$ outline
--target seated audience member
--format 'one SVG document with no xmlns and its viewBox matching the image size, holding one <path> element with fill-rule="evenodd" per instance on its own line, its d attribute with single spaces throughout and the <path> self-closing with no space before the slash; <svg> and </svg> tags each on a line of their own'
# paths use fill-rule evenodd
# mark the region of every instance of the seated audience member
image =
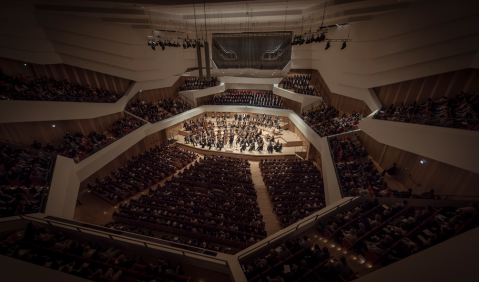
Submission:
<svg viewBox="0 0 479 282">
<path fill-rule="evenodd" d="M 77 83 L 70 83 L 67 79 L 59 81 L 52 78 L 24 78 L 21 74 L 16 77 L 7 75 L 2 71 L 3 76 L 0 76 L 0 87 L 1 93 L 0 98 L 6 99 L 21 100 L 50 101 L 81 102 L 108 103 L 115 103 L 125 94 L 123 93 L 112 92 L 100 88 L 94 89 L 88 85 L 84 86 Z"/>
</svg>

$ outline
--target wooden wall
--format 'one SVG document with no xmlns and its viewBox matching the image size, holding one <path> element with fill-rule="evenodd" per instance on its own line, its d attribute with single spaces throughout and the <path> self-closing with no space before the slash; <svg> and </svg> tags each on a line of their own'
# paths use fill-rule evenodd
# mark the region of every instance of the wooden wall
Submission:
<svg viewBox="0 0 479 282">
<path fill-rule="evenodd" d="M 301 115 L 302 105 L 303 107 L 302 103 L 297 102 L 293 100 L 286 98 L 283 97 L 283 99 L 284 109 L 288 109 L 293 110 L 296 114 Z"/>
<path fill-rule="evenodd" d="M 196 103 L 198 107 L 204 105 L 205 105 L 205 101 L 212 99 L 215 95 L 216 94 L 213 94 L 205 96 L 197 98 L 196 99 Z"/>
<path fill-rule="evenodd" d="M 372 113 L 372 112 L 365 102 L 361 100 L 341 95 L 333 93 L 330 93 L 329 95 L 331 103 L 334 107 L 339 110 L 341 115 L 344 113 L 350 114 L 354 112 L 357 112 L 361 114 L 365 117 Z"/>
<path fill-rule="evenodd" d="M 377 96 L 384 108 L 385 108 L 392 104 L 396 106 L 400 105 L 402 103 L 409 104 L 415 101 L 419 103 L 424 103 L 429 98 L 436 100 L 444 96 L 452 98 L 463 91 L 469 94 L 473 94 L 479 92 L 479 70 L 475 69 L 465 69 L 461 70 L 435 75 L 383 86 L 374 88 Z"/>
<path fill-rule="evenodd" d="M 153 89 L 149 90 L 145 90 L 136 93 L 134 97 L 130 100 L 128 104 L 130 104 L 138 100 L 143 100 L 147 102 L 157 103 L 160 99 L 173 98 L 177 96 L 180 90 L 180 86 L 184 84 L 185 78 L 186 77 L 180 76 L 177 80 L 173 85 L 169 87 Z"/>
<path fill-rule="evenodd" d="M 79 192 L 80 192 L 87 188 L 87 184 L 94 184 L 96 178 L 101 179 L 109 175 L 113 172 L 117 170 L 124 165 L 135 156 L 136 156 L 154 147 L 159 144 L 164 144 L 167 142 L 166 131 L 162 130 L 146 137 L 131 147 L 123 153 L 113 160 L 104 166 L 85 180 L 81 182 Z"/>
<path fill-rule="evenodd" d="M 338 94 L 331 92 L 318 70 L 314 69 L 291 69 L 289 74 L 312 74 L 311 85 L 313 85 L 318 89 L 319 89 L 325 102 L 335 107 L 339 110 L 341 115 L 344 113 L 351 114 L 353 111 L 361 113 L 365 116 L 369 115 L 372 112 L 368 106 L 361 100 Z"/>
<path fill-rule="evenodd" d="M 128 105 L 138 100 L 143 100 L 149 102 L 155 103 L 161 99 L 172 98 L 177 97 L 180 90 L 180 86 L 182 86 L 188 77 L 179 76 L 175 83 L 169 87 L 146 90 L 136 93 L 134 97 L 129 101 Z M 188 68 L 185 72 L 196 70 L 198 68 Z"/>
<path fill-rule="evenodd" d="M 456 167 L 406 151 L 380 143 L 370 137 L 366 133 L 362 132 L 360 137 L 369 154 L 381 167 L 386 169 L 390 167 L 393 163 L 397 164 L 398 171 L 394 177 L 395 179 L 407 188 L 411 188 L 416 195 L 434 189 L 436 195 L 457 195 L 454 197 L 450 197 L 447 199 L 458 200 L 479 200 L 479 189 L 477 189 L 477 183 L 479 183 L 479 174 Z M 461 197 L 462 196 L 478 196 L 473 198 Z M 422 165 L 421 160 L 425 162 Z M 419 186 L 414 183 L 421 184 Z"/>
<path fill-rule="evenodd" d="M 61 144 L 66 133 L 69 132 L 73 134 L 80 132 L 85 135 L 92 131 L 99 133 L 105 132 L 110 125 L 125 114 L 122 112 L 121 112 L 92 119 L 72 120 L 48 121 L 16 123 L 0 123 L 0 138 L 6 140 L 26 145 L 30 145 L 35 140 L 43 145 L 50 143 L 56 147 Z"/>
<path fill-rule="evenodd" d="M 52 77 L 56 80 L 62 80 L 66 79 L 72 83 L 78 83 L 85 86 L 89 85 L 93 88 L 100 88 L 119 93 L 125 93 L 133 82 L 131 80 L 105 74 L 85 69 L 64 64 L 58 64 L 42 65 L 27 63 L 19 61 L 4 58 L 0 58 L 0 67 L 7 75 L 14 76 L 20 75 L 26 78 L 31 78 Z"/>
</svg>

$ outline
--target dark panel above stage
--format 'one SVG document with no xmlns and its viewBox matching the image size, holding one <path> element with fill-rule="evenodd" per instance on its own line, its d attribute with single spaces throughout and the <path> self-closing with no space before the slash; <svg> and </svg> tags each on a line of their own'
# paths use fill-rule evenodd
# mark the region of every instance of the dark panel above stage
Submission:
<svg viewBox="0 0 479 282">
<path fill-rule="evenodd" d="M 292 31 L 286 31 L 284 32 L 240 33 L 229 33 L 213 34 L 213 42 L 212 47 L 213 61 L 218 69 L 238 68 L 242 69 L 249 68 L 254 69 L 277 70 L 283 70 L 291 59 L 291 53 Z"/>
</svg>

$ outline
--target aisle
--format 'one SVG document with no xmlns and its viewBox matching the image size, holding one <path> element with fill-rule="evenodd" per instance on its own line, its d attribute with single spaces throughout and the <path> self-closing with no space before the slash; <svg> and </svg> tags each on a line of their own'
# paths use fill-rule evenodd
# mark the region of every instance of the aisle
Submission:
<svg viewBox="0 0 479 282">
<path fill-rule="evenodd" d="M 263 215 L 263 219 L 266 224 L 265 228 L 269 237 L 281 229 L 279 218 L 272 212 L 273 206 L 268 193 L 262 177 L 261 172 L 259 168 L 259 161 L 250 161 L 251 166 L 251 170 L 253 181 L 255 185 L 255 189 L 257 192 L 257 201 L 259 205 L 261 214 Z"/>
</svg>

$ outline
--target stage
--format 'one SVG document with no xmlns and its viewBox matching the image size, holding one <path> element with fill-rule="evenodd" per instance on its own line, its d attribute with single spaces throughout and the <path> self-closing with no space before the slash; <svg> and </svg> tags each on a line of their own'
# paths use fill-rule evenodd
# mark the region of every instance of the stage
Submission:
<svg viewBox="0 0 479 282">
<path fill-rule="evenodd" d="M 293 133 L 287 130 L 280 130 L 279 134 L 273 134 L 274 130 L 270 128 L 263 127 L 259 127 L 262 131 L 262 138 L 269 134 L 270 136 L 274 135 L 275 141 L 279 141 L 283 146 L 282 151 L 280 152 L 273 151 L 273 153 L 268 153 L 266 144 L 263 148 L 263 151 L 248 151 L 248 149 L 240 153 L 240 145 L 235 145 L 235 141 L 232 146 L 228 144 L 220 150 L 212 146 L 210 150 L 206 145 L 204 148 L 198 143 L 195 148 L 191 143 L 185 143 L 185 137 L 190 135 L 190 131 L 179 130 L 175 139 L 177 140 L 175 144 L 189 150 L 202 154 L 213 154 L 225 156 L 229 156 L 234 155 L 238 157 L 246 158 L 252 160 L 258 160 L 262 158 L 295 158 L 296 152 L 303 152 L 307 149 L 301 145 L 304 143 Z M 211 121 L 216 123 L 216 118 L 207 117 L 207 121 Z M 234 118 L 227 118 L 226 120 L 228 124 L 234 121 Z M 216 125 L 215 127 L 215 132 L 219 129 Z M 285 124 L 280 121 L 282 128 Z"/>
<path fill-rule="evenodd" d="M 303 141 L 294 133 L 287 130 L 280 130 L 279 134 L 275 134 L 273 129 L 265 127 L 257 127 L 263 131 L 262 137 L 265 137 L 268 133 L 270 136 L 274 135 L 275 139 L 280 141 L 279 142 L 283 144 L 283 152 L 285 149 L 285 147 L 290 147 L 299 146 L 303 145 Z M 190 132 L 184 130 L 184 127 L 183 130 L 178 130 L 178 134 L 182 136 L 189 136 Z M 206 121 L 210 121 L 216 123 L 216 118 L 207 117 Z M 227 118 L 226 121 L 230 125 L 234 120 L 234 118 Z M 280 120 L 280 125 L 283 129 L 283 127 L 287 127 L 289 126 Z M 216 125 L 215 127 L 215 133 L 219 129 Z M 176 139 L 184 139 L 184 137 L 179 137 Z M 228 125 L 228 129 L 230 128 Z"/>
</svg>

